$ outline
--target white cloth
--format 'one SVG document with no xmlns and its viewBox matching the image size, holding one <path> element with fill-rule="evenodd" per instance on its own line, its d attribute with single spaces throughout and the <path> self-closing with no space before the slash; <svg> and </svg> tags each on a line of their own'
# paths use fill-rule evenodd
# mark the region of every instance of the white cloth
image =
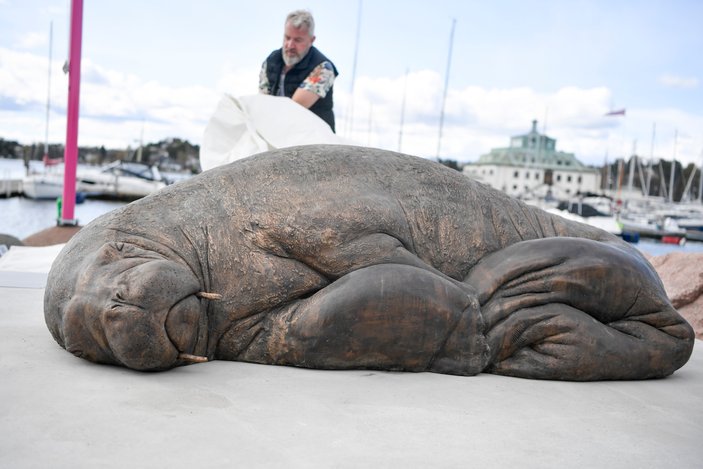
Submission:
<svg viewBox="0 0 703 469">
<path fill-rule="evenodd" d="M 201 167 L 204 171 L 258 153 L 274 149 L 307 144 L 342 144 L 346 142 L 331 131 L 330 127 L 315 114 L 288 98 L 260 94 L 238 97 L 225 94 L 221 99 L 206 127 L 200 152 Z"/>
</svg>

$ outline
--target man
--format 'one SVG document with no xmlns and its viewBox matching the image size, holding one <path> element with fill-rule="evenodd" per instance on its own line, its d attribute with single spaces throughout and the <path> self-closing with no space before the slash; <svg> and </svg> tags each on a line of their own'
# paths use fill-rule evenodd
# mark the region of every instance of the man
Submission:
<svg viewBox="0 0 703 469">
<path fill-rule="evenodd" d="M 335 131 L 335 122 L 333 110 L 333 84 L 338 73 L 333 63 L 312 45 L 315 39 L 313 18 L 310 12 L 305 10 L 297 10 L 287 16 L 284 28 L 284 38 L 282 48 L 273 51 L 264 62 L 260 74 L 259 87 L 260 93 L 289 97 L 301 105 L 309 109 L 323 120 Z"/>
</svg>

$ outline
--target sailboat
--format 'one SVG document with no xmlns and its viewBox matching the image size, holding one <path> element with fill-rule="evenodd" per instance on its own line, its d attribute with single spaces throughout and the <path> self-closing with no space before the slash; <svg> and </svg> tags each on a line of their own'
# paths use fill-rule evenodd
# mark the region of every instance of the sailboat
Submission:
<svg viewBox="0 0 703 469">
<path fill-rule="evenodd" d="M 45 169 L 41 172 L 30 172 L 29 166 L 27 166 L 27 173 L 22 181 L 22 191 L 26 197 L 34 199 L 56 199 L 61 196 L 63 189 L 63 173 L 55 169 L 64 159 L 52 159 L 49 155 L 49 144 L 48 140 L 51 103 L 51 74 L 53 39 L 53 21 L 50 24 L 49 45 L 48 66 L 48 76 L 45 125 L 44 153 L 42 159 Z"/>
</svg>

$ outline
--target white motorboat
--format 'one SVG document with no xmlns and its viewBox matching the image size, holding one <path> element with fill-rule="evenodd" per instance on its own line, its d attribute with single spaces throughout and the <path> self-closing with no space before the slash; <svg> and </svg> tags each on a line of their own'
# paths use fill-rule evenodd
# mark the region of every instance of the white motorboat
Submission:
<svg viewBox="0 0 703 469">
<path fill-rule="evenodd" d="M 169 183 L 160 173 L 157 167 L 148 165 L 143 163 L 116 161 L 101 168 L 79 168 L 76 178 L 76 193 L 91 197 L 99 197 L 132 200 L 143 197 L 164 187 Z M 23 180 L 23 192 L 26 197 L 34 199 L 55 199 L 63 195 L 63 187 L 64 177 L 62 172 L 44 172 L 27 175 Z"/>
<path fill-rule="evenodd" d="M 63 192 L 63 173 L 38 173 L 36 174 L 29 174 L 22 179 L 22 191 L 25 196 L 29 198 L 42 200 L 55 199 L 61 196 Z"/>
<path fill-rule="evenodd" d="M 614 215 L 610 212 L 602 212 L 603 207 L 611 207 L 608 203 L 598 200 L 600 210 L 595 208 L 584 199 L 577 200 L 547 203 L 543 201 L 528 200 L 527 203 L 541 208 L 547 212 L 558 215 L 566 219 L 586 224 L 603 230 L 618 236 L 622 233 L 620 225 Z M 609 202 L 609 198 L 604 200 Z"/>
<path fill-rule="evenodd" d="M 703 241 L 703 207 L 699 204 L 688 204 L 681 203 L 677 204 L 669 204 L 656 211 L 656 214 L 661 217 L 668 217 L 674 220 L 680 229 L 685 230 L 685 235 L 687 239 L 699 241 Z"/>
<path fill-rule="evenodd" d="M 153 193 L 166 186 L 168 182 L 160 173 L 157 167 L 148 165 L 143 163 L 116 161 L 98 170 L 83 170 L 78 175 L 78 188 L 89 196 L 123 199 L 137 199 Z"/>
<path fill-rule="evenodd" d="M 547 212 L 558 215 L 566 219 L 586 224 L 608 232 L 615 235 L 619 236 L 623 233 L 621 227 L 614 216 L 610 215 L 600 215 L 584 216 L 566 210 L 555 208 L 546 209 Z"/>
<path fill-rule="evenodd" d="M 645 214 L 627 213 L 620 214 L 619 220 L 622 225 L 623 231 L 633 232 L 645 237 L 670 240 L 674 239 L 681 240 L 685 240 L 687 230 L 680 228 L 675 219 L 668 217 L 659 217 Z"/>
</svg>

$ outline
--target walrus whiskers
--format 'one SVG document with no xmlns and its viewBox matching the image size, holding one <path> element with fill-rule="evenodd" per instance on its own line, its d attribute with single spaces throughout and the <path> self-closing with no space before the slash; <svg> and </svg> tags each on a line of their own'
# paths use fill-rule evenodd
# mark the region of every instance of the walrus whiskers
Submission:
<svg viewBox="0 0 703 469">
<path fill-rule="evenodd" d="M 220 300 L 222 299 L 222 295 L 217 293 L 207 292 L 198 292 L 196 295 L 197 297 L 206 299 L 211 300 Z"/>
<path fill-rule="evenodd" d="M 208 361 L 208 358 L 203 356 L 194 355 L 185 353 L 179 353 L 178 355 L 178 359 L 181 360 L 192 363 L 203 363 Z"/>
</svg>

